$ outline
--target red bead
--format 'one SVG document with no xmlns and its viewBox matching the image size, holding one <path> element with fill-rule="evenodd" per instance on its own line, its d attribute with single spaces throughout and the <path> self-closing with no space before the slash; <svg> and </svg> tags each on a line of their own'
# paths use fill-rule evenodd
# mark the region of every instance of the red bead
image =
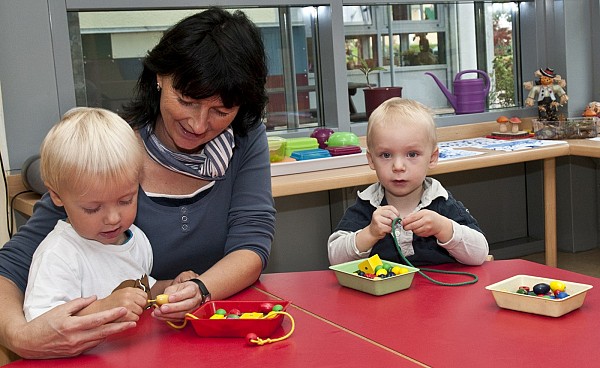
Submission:
<svg viewBox="0 0 600 368">
<path fill-rule="evenodd" d="M 253 345 L 254 345 L 254 342 L 251 340 L 257 340 L 258 338 L 258 336 L 254 333 L 248 333 L 246 336 L 246 337 L 248 344 Z"/>
</svg>

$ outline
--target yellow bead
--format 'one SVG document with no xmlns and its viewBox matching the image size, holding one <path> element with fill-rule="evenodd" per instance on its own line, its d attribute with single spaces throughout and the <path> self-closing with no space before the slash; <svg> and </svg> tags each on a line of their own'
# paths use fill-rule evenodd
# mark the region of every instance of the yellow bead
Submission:
<svg viewBox="0 0 600 368">
<path fill-rule="evenodd" d="M 563 282 L 554 280 L 556 281 L 550 281 L 550 287 L 552 291 L 556 291 L 556 290 L 560 291 L 564 291 L 566 289 L 566 285 Z"/>
<path fill-rule="evenodd" d="M 165 294 L 161 294 L 156 296 L 156 304 L 160 306 L 164 304 L 167 304 L 168 302 L 169 295 Z"/>
<path fill-rule="evenodd" d="M 385 269 L 382 268 L 378 270 L 377 269 L 376 276 L 384 276 L 388 274 L 388 273 Z"/>
</svg>

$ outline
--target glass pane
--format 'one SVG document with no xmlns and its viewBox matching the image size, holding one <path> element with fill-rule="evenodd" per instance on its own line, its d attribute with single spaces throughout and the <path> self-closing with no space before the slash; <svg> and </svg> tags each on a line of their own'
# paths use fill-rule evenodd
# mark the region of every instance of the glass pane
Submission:
<svg viewBox="0 0 600 368">
<path fill-rule="evenodd" d="M 379 67 L 369 73 L 368 78 L 370 86 L 385 87 L 402 87 L 402 97 L 415 99 L 433 108 L 439 114 L 455 113 L 458 97 L 453 94 L 453 82 L 460 72 L 460 79 L 480 78 L 483 82 L 482 97 L 485 110 L 515 106 L 515 83 L 516 79 L 513 52 L 515 41 L 512 36 L 513 23 L 518 20 L 518 5 L 514 2 L 491 3 L 479 2 L 485 13 L 481 21 L 477 19 L 475 2 L 449 1 L 435 4 L 394 4 L 370 6 L 371 21 L 370 25 L 345 24 L 346 58 L 347 75 L 349 82 L 366 85 L 365 68 L 358 68 L 364 61 L 368 67 Z M 351 97 L 356 112 L 350 114 L 350 121 L 366 121 L 366 109 L 363 88 L 359 88 Z M 490 92 L 486 95 L 484 91 L 487 84 L 486 74 L 490 79 Z M 479 72 L 466 72 L 470 70 Z"/>
<path fill-rule="evenodd" d="M 157 43 L 165 30 L 183 18 L 202 10 L 192 10 L 148 11 L 72 12 L 68 14 L 77 103 L 78 106 L 97 106 L 120 112 L 124 103 L 128 102 L 142 67 L 141 62 L 147 51 Z M 261 30 L 267 55 L 269 73 L 266 86 L 269 98 L 264 120 L 269 130 L 290 129 L 319 126 L 321 111 L 316 83 L 318 72 L 313 34 L 318 22 L 314 8 L 296 7 L 273 7 L 242 9 Z"/>
<path fill-rule="evenodd" d="M 498 108 L 515 106 L 516 102 L 516 95 L 515 90 L 516 86 L 514 58 L 513 19 L 517 9 L 514 3 L 506 4 L 493 4 L 493 32 L 494 50 L 492 78 L 493 82 L 490 94 L 490 107 L 500 107 Z"/>
</svg>

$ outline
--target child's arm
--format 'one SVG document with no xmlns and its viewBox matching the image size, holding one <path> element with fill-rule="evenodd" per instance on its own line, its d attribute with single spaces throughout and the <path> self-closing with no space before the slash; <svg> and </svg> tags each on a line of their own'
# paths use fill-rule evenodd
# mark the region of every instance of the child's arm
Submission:
<svg viewBox="0 0 600 368">
<path fill-rule="evenodd" d="M 118 320 L 119 322 L 132 321 L 137 321 L 147 305 L 148 301 L 146 292 L 138 288 L 126 287 L 115 291 L 105 298 L 97 300 L 80 311 L 75 315 L 82 316 L 107 310 L 117 307 L 125 307 L 128 311 L 125 316 Z"/>
<path fill-rule="evenodd" d="M 425 237 L 433 236 L 437 238 L 439 245 L 448 250 L 451 256 L 455 258 L 458 262 L 469 265 L 481 265 L 485 260 L 489 251 L 489 247 L 485 236 L 480 232 L 465 225 L 458 224 L 457 222 L 431 210 L 424 209 L 406 216 L 402 221 L 402 225 L 405 230 L 409 230 L 418 236 Z"/>
<path fill-rule="evenodd" d="M 328 240 L 328 252 L 329 260 L 332 265 L 367 257 L 375 244 L 381 239 L 391 232 L 391 226 L 394 219 L 398 216 L 398 212 L 395 207 L 388 205 L 377 208 L 374 212 L 370 223 L 366 227 L 355 232 L 343 231 L 337 231 L 330 236 Z"/>
</svg>

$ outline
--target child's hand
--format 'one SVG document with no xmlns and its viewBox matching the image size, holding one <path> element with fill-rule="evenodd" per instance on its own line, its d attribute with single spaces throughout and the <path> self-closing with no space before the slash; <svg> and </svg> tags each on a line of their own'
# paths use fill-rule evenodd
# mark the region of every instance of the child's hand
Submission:
<svg viewBox="0 0 600 368">
<path fill-rule="evenodd" d="M 120 322 L 137 321 L 147 305 L 148 299 L 148 294 L 139 288 L 127 287 L 115 291 L 105 298 L 98 301 L 101 305 L 102 310 L 106 310 L 117 307 L 125 307 L 128 311 L 125 316 L 118 320 Z"/>
<path fill-rule="evenodd" d="M 392 229 L 391 227 L 393 220 L 399 216 L 399 214 L 396 208 L 390 205 L 378 207 L 373 213 L 371 222 L 368 227 L 369 233 L 378 240 L 383 238 L 387 234 L 391 233 Z"/>
<path fill-rule="evenodd" d="M 435 236 L 441 243 L 445 243 L 451 239 L 453 235 L 453 229 L 451 220 L 433 211 L 424 209 L 408 215 L 402 220 L 402 225 L 405 230 L 411 231 L 415 234 L 422 237 Z"/>
</svg>

